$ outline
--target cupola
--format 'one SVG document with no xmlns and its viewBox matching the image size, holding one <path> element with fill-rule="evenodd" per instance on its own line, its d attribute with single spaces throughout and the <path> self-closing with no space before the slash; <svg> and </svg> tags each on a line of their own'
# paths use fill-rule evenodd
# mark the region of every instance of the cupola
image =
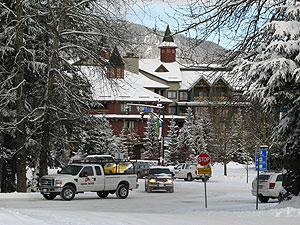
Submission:
<svg viewBox="0 0 300 225">
<path fill-rule="evenodd" d="M 169 26 L 169 24 L 166 29 L 164 37 L 162 42 L 159 46 L 160 50 L 160 58 L 161 62 L 169 63 L 177 61 L 176 60 L 176 50 L 177 46 L 174 41 L 172 35 L 171 37 L 171 32 Z"/>
<path fill-rule="evenodd" d="M 110 57 L 108 65 L 108 78 L 124 78 L 124 63 L 121 56 L 120 55 L 118 50 L 117 47 L 115 47 Z"/>
</svg>

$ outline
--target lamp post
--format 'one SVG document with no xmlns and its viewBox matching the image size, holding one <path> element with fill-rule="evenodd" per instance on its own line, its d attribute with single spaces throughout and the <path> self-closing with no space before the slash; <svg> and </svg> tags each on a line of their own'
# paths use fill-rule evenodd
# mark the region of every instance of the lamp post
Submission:
<svg viewBox="0 0 300 225">
<path fill-rule="evenodd" d="M 164 106 L 158 102 L 157 106 L 152 105 L 140 104 L 135 104 L 127 103 L 128 106 L 138 106 L 148 108 L 154 108 L 159 110 L 160 111 L 159 115 L 151 111 L 150 113 L 151 113 L 161 122 L 162 126 L 162 140 L 161 145 L 162 143 L 161 150 L 158 151 L 158 165 L 160 165 L 161 164 L 160 159 L 160 151 L 162 151 L 162 161 L 164 161 L 164 134 L 165 130 L 164 130 L 165 112 L 165 106 Z M 162 111 L 163 117 L 164 118 L 160 118 L 160 115 Z M 143 118 L 144 114 L 145 113 L 141 113 L 141 117 Z"/>
</svg>

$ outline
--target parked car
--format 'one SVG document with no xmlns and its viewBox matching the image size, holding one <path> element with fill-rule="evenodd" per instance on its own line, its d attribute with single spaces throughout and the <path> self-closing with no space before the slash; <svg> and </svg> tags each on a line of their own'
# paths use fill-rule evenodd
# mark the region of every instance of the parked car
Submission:
<svg viewBox="0 0 300 225">
<path fill-rule="evenodd" d="M 143 178 L 148 171 L 151 165 L 149 164 L 134 164 L 136 165 L 132 165 L 123 171 L 125 172 L 123 173 L 132 174 L 137 174 L 138 179 L 139 178 Z"/>
<path fill-rule="evenodd" d="M 281 172 L 262 172 L 259 176 L 258 197 L 259 201 L 264 203 L 269 201 L 270 197 L 271 199 L 275 199 L 280 197 L 280 192 L 282 189 L 282 181 L 283 177 Z M 257 178 L 255 178 L 252 183 L 252 195 L 256 196 L 257 194 Z"/>
<path fill-rule="evenodd" d="M 174 191 L 174 179 L 171 172 L 170 172 L 169 168 L 161 166 L 152 166 L 154 167 L 150 167 L 148 173 L 145 177 L 145 191 L 149 193 L 153 191 L 154 190 L 165 190 L 171 193 L 175 192 Z"/>
<path fill-rule="evenodd" d="M 117 164 L 115 163 L 106 163 L 104 166 L 104 170 L 105 174 L 120 173 L 124 173 L 124 171 L 132 164 L 129 162 L 121 162 Z"/>
<path fill-rule="evenodd" d="M 206 175 L 198 174 L 198 168 L 203 167 L 198 164 L 194 163 L 182 163 L 175 167 L 174 166 L 174 170 L 175 178 L 183 179 L 187 181 L 192 181 L 195 179 L 202 179 L 204 182 L 204 179 L 208 180 L 211 176 L 211 173 Z M 210 168 L 209 164 L 207 167 Z"/>
</svg>

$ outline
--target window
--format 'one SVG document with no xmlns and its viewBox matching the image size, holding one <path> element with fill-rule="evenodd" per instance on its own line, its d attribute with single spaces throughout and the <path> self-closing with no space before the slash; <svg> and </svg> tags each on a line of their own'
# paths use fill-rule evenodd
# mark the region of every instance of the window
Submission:
<svg viewBox="0 0 300 225">
<path fill-rule="evenodd" d="M 126 128 L 130 130 L 135 130 L 136 128 L 136 121 L 132 120 L 126 120 L 128 121 L 124 121 L 123 126 L 123 128 Z"/>
<path fill-rule="evenodd" d="M 128 107 L 128 112 L 133 112 L 132 111 L 132 106 L 128 105 L 125 103 L 120 103 L 120 112 L 127 112 L 126 110 Z"/>
<path fill-rule="evenodd" d="M 216 90 L 216 97 L 227 97 L 227 88 L 225 87 L 217 87 Z"/>
<path fill-rule="evenodd" d="M 162 65 L 161 65 L 154 71 L 157 72 L 170 72 Z"/>
<path fill-rule="evenodd" d="M 200 87 L 199 90 L 199 97 L 209 97 L 209 88 L 207 87 Z"/>
<path fill-rule="evenodd" d="M 168 113 L 168 114 L 172 115 L 176 115 L 176 106 L 169 106 Z"/>
<path fill-rule="evenodd" d="M 281 181 L 283 181 L 283 176 L 281 174 L 277 176 L 276 181 L 276 182 Z"/>
<path fill-rule="evenodd" d="M 114 73 L 114 68 L 112 67 L 111 66 L 108 70 L 108 77 L 110 78 L 114 78 L 115 74 Z"/>
<path fill-rule="evenodd" d="M 82 174 L 87 173 L 87 176 L 93 176 L 94 174 L 93 170 L 91 166 L 87 166 L 89 167 L 84 167 L 81 173 Z"/>
<path fill-rule="evenodd" d="M 116 77 L 119 78 L 123 78 L 123 69 L 121 68 L 116 68 Z"/>
<path fill-rule="evenodd" d="M 137 107 L 137 112 L 144 112 L 144 109 L 146 109 L 146 107 L 138 106 Z"/>
<path fill-rule="evenodd" d="M 98 175 L 102 175 L 101 172 L 101 170 L 99 166 L 95 166 L 96 174 Z"/>
<path fill-rule="evenodd" d="M 177 97 L 177 91 L 173 90 L 168 90 L 167 93 L 167 98 L 172 99 L 176 99 Z"/>
<path fill-rule="evenodd" d="M 179 95 L 180 99 L 179 100 L 183 101 L 187 101 L 188 99 L 188 92 L 186 91 L 181 91 L 179 92 L 180 96 Z"/>
</svg>

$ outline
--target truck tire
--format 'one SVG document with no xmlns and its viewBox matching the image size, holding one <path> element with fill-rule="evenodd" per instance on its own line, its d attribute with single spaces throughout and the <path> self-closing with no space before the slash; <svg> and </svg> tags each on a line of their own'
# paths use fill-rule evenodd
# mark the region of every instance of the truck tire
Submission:
<svg viewBox="0 0 300 225">
<path fill-rule="evenodd" d="M 174 193 L 174 187 L 171 187 L 168 189 L 169 193 Z"/>
<path fill-rule="evenodd" d="M 146 188 L 145 186 L 145 190 L 147 193 L 151 193 L 152 189 L 148 186 Z"/>
<path fill-rule="evenodd" d="M 268 202 L 269 198 L 270 197 L 264 197 L 266 196 L 259 195 L 258 199 L 259 199 L 260 202 L 264 203 Z"/>
<path fill-rule="evenodd" d="M 106 198 L 109 194 L 109 192 L 105 191 L 104 192 L 100 191 L 98 191 L 97 194 L 100 198 Z"/>
<path fill-rule="evenodd" d="M 280 191 L 278 198 L 279 203 L 280 203 L 284 200 L 283 195 L 282 191 L 281 193 Z"/>
<path fill-rule="evenodd" d="M 116 192 L 116 194 L 119 199 L 123 199 L 127 198 L 128 194 L 129 194 L 129 190 L 128 186 L 124 184 L 119 184 L 121 185 L 118 185 Z"/>
<path fill-rule="evenodd" d="M 185 180 L 189 181 L 192 181 L 193 179 L 192 175 L 189 173 L 187 175 L 187 179 Z"/>
<path fill-rule="evenodd" d="M 53 200 L 56 196 L 56 194 L 42 194 L 45 199 L 49 200 Z"/>
<path fill-rule="evenodd" d="M 74 188 L 71 186 L 65 186 L 62 190 L 62 192 L 60 194 L 61 198 L 66 201 L 70 201 L 75 197 L 75 193 L 76 193 Z"/>
</svg>

